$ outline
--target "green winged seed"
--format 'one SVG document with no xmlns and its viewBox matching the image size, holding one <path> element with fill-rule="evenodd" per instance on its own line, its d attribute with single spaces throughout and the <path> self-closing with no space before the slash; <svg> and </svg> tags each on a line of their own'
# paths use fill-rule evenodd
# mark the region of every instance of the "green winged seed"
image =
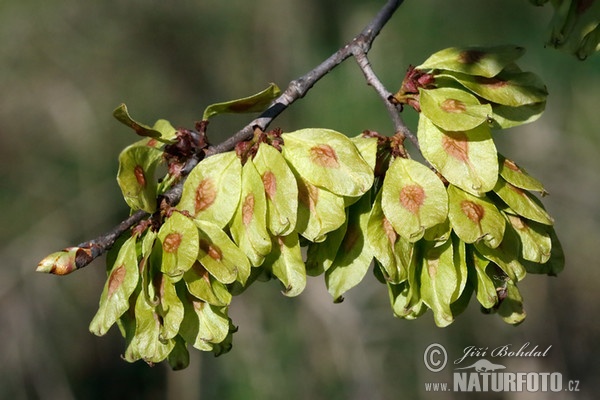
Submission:
<svg viewBox="0 0 600 400">
<path fill-rule="evenodd" d="M 359 201 L 350 207 L 348 225 L 344 238 L 332 265 L 325 273 L 325 280 L 328 290 L 335 302 L 341 301 L 343 294 L 360 283 L 366 274 L 373 259 L 373 253 L 366 239 L 369 217 L 371 206 L 370 196 L 366 193 Z"/>
<path fill-rule="evenodd" d="M 422 301 L 421 290 L 421 282 L 420 277 L 423 266 L 421 249 L 419 243 L 411 243 L 406 241 L 409 245 L 404 247 L 406 252 L 403 258 L 408 264 L 405 265 L 407 272 L 407 280 L 409 289 L 406 295 L 407 299 L 406 305 L 409 307 L 415 306 Z"/>
<path fill-rule="evenodd" d="M 423 155 L 449 182 L 474 195 L 480 196 L 493 189 L 498 178 L 498 166 L 497 151 L 492 138 L 490 128 L 485 124 L 480 125 L 474 129 L 466 131 L 443 131 L 421 113 L 419 118 L 418 137 Z"/>
<path fill-rule="evenodd" d="M 467 263 L 469 270 L 469 280 L 475 291 L 477 299 L 483 308 L 488 309 L 492 309 L 498 302 L 498 296 L 494 282 L 486 271 L 491 262 L 479 254 L 471 245 L 466 245 Z"/>
<path fill-rule="evenodd" d="M 467 284 L 458 299 L 452 303 L 451 302 L 450 308 L 454 318 L 458 317 L 461 314 L 467 309 L 474 291 L 474 288 L 469 284 Z"/>
<path fill-rule="evenodd" d="M 425 240 L 439 242 L 445 242 L 450 236 L 452 230 L 449 219 L 447 218 L 443 222 L 435 225 L 425 230 L 424 236 L 423 237 Z"/>
<path fill-rule="evenodd" d="M 207 271 L 220 282 L 224 284 L 230 284 L 237 280 L 242 284 L 245 284 L 250 274 L 250 262 L 244 253 L 229 237 L 223 230 L 213 223 L 204 221 L 195 221 L 199 234 L 199 247 L 198 260 Z"/>
<path fill-rule="evenodd" d="M 294 232 L 289 235 L 283 236 L 272 237 L 272 250 L 265 260 L 265 267 L 269 268 L 272 273 L 283 285 L 284 289 L 282 293 L 290 298 L 299 295 L 304 289 L 306 285 L 306 269 L 303 260 L 299 242 L 298 234 Z"/>
<path fill-rule="evenodd" d="M 234 240 L 239 247 L 246 255 L 253 266 L 258 266 L 262 264 L 266 255 L 271 251 L 271 241 L 270 236 L 267 230 L 267 208 L 266 195 L 261 177 L 250 158 L 243 167 L 242 172 L 241 194 L 239 203 L 232 222 L 230 228 L 231 233 Z"/>
<path fill-rule="evenodd" d="M 508 225 L 505 231 L 505 234 L 501 244 L 496 248 L 491 248 L 482 243 L 474 243 L 475 249 L 485 258 L 498 265 L 512 281 L 517 282 L 523 279 L 526 274 L 526 270 L 519 260 L 521 253 L 521 244 L 518 236 L 512 227 Z"/>
<path fill-rule="evenodd" d="M 497 183 L 493 190 L 511 209 L 519 215 L 531 220 L 547 225 L 552 225 L 554 222 L 552 217 L 547 213 L 539 200 L 534 196 L 528 192 L 507 182 L 503 178 L 499 178 Z"/>
<path fill-rule="evenodd" d="M 446 326 L 453 322 L 454 318 L 450 306 L 453 298 L 459 287 L 459 278 L 454 261 L 452 241 L 449 239 L 446 243 L 440 244 L 424 241 L 421 243 L 423 256 L 421 273 L 420 278 L 420 294 L 423 301 L 434 312 L 434 320 L 437 326 L 442 327 Z"/>
<path fill-rule="evenodd" d="M 309 242 L 306 252 L 306 263 L 305 261 L 307 275 L 316 276 L 320 275 L 329 269 L 332 265 L 346 232 L 347 226 L 347 218 L 344 223 L 337 229 L 327 234 L 326 239 L 320 242 Z"/>
<path fill-rule="evenodd" d="M 381 205 L 381 198 L 382 192 L 380 189 L 372 206 L 367 227 L 367 242 L 375 258 L 380 264 L 386 280 L 394 284 L 398 284 L 407 279 L 407 272 L 411 257 L 410 256 L 412 248 L 414 244 L 398 235 L 384 214 Z"/>
<path fill-rule="evenodd" d="M 363 158 L 357 148 L 349 138 L 338 132 L 326 129 L 304 129 L 293 132 L 281 134 L 284 141 L 283 155 L 297 173 L 314 186 L 325 189 L 339 196 L 358 196 L 363 194 L 372 186 L 374 178 L 372 169 Z"/>
<path fill-rule="evenodd" d="M 378 139 L 375 137 L 370 137 L 360 134 L 360 135 L 349 138 L 354 144 L 365 161 L 370 167 L 374 171 L 376 164 L 377 160 L 378 144 Z M 360 196 L 344 197 L 345 207 L 348 207 L 358 201 L 362 195 L 358 195 Z"/>
<path fill-rule="evenodd" d="M 214 155 L 203 160 L 190 172 L 184 184 L 181 198 L 177 208 L 188 212 L 198 220 L 210 221 L 223 228 L 229 223 L 239 205 L 241 189 L 241 177 L 242 165 L 234 151 Z"/>
<path fill-rule="evenodd" d="M 217 306 L 225 306 L 230 304 L 232 296 L 225 285 L 214 278 L 204 267 L 200 262 L 196 262 L 190 270 L 186 271 L 183 278 L 188 290 L 193 296 L 210 304 Z"/>
<path fill-rule="evenodd" d="M 180 280 L 184 272 L 190 269 L 198 257 L 199 247 L 199 237 L 198 230 L 192 220 L 179 212 L 174 212 L 165 222 L 160 229 L 157 237 L 159 244 L 162 248 L 162 260 L 160 270 L 175 281 Z"/>
<path fill-rule="evenodd" d="M 519 236 L 521 243 L 521 256 L 526 260 L 541 264 L 545 263 L 550 259 L 552 248 L 552 241 L 547 231 L 549 226 L 530 221 L 518 216 L 509 214 L 505 214 L 508 221 Z"/>
<path fill-rule="evenodd" d="M 478 96 L 493 103 L 512 107 L 516 107 L 543 102 L 546 100 L 548 93 L 546 87 L 539 77 L 533 73 L 529 72 L 515 71 L 504 71 L 493 77 L 474 76 L 469 74 L 464 74 L 453 72 L 445 72 L 439 75 L 442 77 L 454 79 L 467 89 Z"/>
<path fill-rule="evenodd" d="M 133 336 L 127 347 L 123 358 L 129 362 L 134 362 L 141 359 L 148 363 L 157 363 L 166 359 L 175 346 L 175 340 L 171 339 L 165 340 L 160 337 L 162 325 L 153 305 L 149 304 L 144 298 L 146 297 L 139 295 L 135 303 L 135 323 Z"/>
<path fill-rule="evenodd" d="M 339 228 L 346 220 L 345 204 L 344 198 L 313 185 L 306 181 L 298 175 L 296 175 L 299 196 L 298 199 L 298 215 L 296 231 L 311 242 L 320 242 L 324 241 L 328 233 L 332 232 Z"/>
<path fill-rule="evenodd" d="M 468 283 L 468 270 L 467 263 L 466 244 L 456 236 L 454 234 L 452 237 L 453 251 L 453 255 L 454 265 L 456 269 L 456 273 L 458 282 L 457 289 L 453 294 L 451 298 L 451 302 L 458 301 L 462 295 Z"/>
<path fill-rule="evenodd" d="M 266 89 L 253 95 L 243 98 L 209 105 L 205 110 L 203 114 L 203 120 L 207 120 L 213 116 L 225 113 L 250 113 L 261 112 L 268 108 L 272 101 L 280 95 L 280 90 L 278 86 L 273 83 L 271 83 Z"/>
<path fill-rule="evenodd" d="M 513 161 L 504 157 L 500 154 L 498 154 L 498 159 L 500 167 L 499 173 L 504 180 L 516 187 L 526 190 L 540 192 L 542 196 L 546 195 L 547 193 L 541 182 L 530 175 Z"/>
<path fill-rule="evenodd" d="M 150 213 L 156 211 L 157 195 L 157 183 L 155 179 L 155 170 L 162 158 L 162 151 L 147 145 L 147 141 L 141 141 L 133 145 L 127 147 L 119 154 L 119 167 L 117 175 L 117 181 L 121 189 L 124 198 L 129 207 L 135 210 L 143 210 Z"/>
<path fill-rule="evenodd" d="M 510 45 L 505 46 L 485 47 L 453 47 L 442 50 L 433 54 L 422 64 L 415 68 L 421 70 L 443 70 L 459 72 L 471 75 L 476 75 L 486 77 L 494 77 L 506 66 L 512 63 L 524 54 L 524 48 Z"/>
<path fill-rule="evenodd" d="M 413 242 L 419 240 L 423 235 L 426 229 L 441 223 L 446 219 L 448 212 L 448 198 L 444 185 L 437 175 L 424 165 L 411 159 L 406 159 L 398 157 L 390 164 L 383 183 L 381 203 L 384 214 L 399 235 Z"/>
<path fill-rule="evenodd" d="M 453 185 L 449 185 L 447 189 L 449 201 L 449 211 L 448 216 L 453 230 L 460 239 L 467 243 L 483 242 L 488 246 L 494 248 L 500 245 L 504 236 L 506 221 L 495 205 L 486 197 L 480 198 L 470 194 Z"/>
<path fill-rule="evenodd" d="M 285 236 L 292 232 L 296 226 L 298 202 L 298 187 L 293 173 L 287 164 L 280 152 L 273 147 L 265 143 L 261 143 L 253 160 L 256 168 L 261 177 L 265 191 L 267 203 L 267 222 L 269 230 L 273 236 Z"/>
<path fill-rule="evenodd" d="M 551 249 L 550 258 L 543 264 L 533 262 L 525 260 L 520 260 L 528 273 L 541 274 L 546 274 L 554 277 L 564 269 L 565 258 L 562 246 L 553 228 L 549 226 L 543 226 L 546 228 L 551 240 Z"/>
<path fill-rule="evenodd" d="M 190 344 L 195 348 L 204 351 L 213 351 L 214 345 L 224 341 L 227 337 L 229 333 L 229 319 L 227 315 L 227 307 L 217 307 L 192 297 L 186 294 L 184 289 L 178 293 L 187 299 L 184 301 L 185 311 L 184 318 L 180 330 L 180 335 Z"/>
<path fill-rule="evenodd" d="M 442 87 L 437 89 L 421 89 L 419 99 L 422 114 L 431 120 L 434 124 L 443 129 L 449 131 L 464 131 L 472 129 L 486 122 L 492 113 L 492 106 L 489 104 L 480 104 L 480 101 L 473 95 L 466 91 L 454 88 Z"/>
<path fill-rule="evenodd" d="M 167 276 L 160 274 L 159 300 L 159 304 L 156 310 L 157 314 L 161 316 L 162 322 L 159 337 L 161 341 L 172 339 L 176 337 L 179 331 L 180 326 L 184 316 L 184 307 L 177 294 L 175 286 Z"/>
<path fill-rule="evenodd" d="M 117 320 L 129 309 L 130 305 L 129 299 L 135 290 L 137 286 L 139 278 L 136 249 L 136 241 L 137 237 L 132 236 L 124 243 L 120 249 L 116 260 L 108 275 L 100 300 L 99 310 L 91 321 L 89 329 L 94 334 L 100 336 L 104 335 Z"/>
<path fill-rule="evenodd" d="M 493 129 L 506 129 L 533 122 L 539 118 L 545 110 L 546 103 L 544 100 L 543 102 L 528 104 L 516 107 L 494 104 L 492 106 L 491 125 Z"/>
<path fill-rule="evenodd" d="M 506 281 L 505 284 L 506 297 L 500 304 L 497 311 L 505 322 L 513 325 L 521 323 L 526 318 L 526 313 L 523 307 L 523 299 L 515 283 L 511 281 Z"/>
<path fill-rule="evenodd" d="M 398 284 L 387 283 L 390 300 L 394 315 L 397 317 L 409 320 L 413 320 L 424 314 L 428 308 L 420 299 L 416 304 L 411 304 L 410 292 L 410 288 L 407 281 L 404 281 Z"/>
<path fill-rule="evenodd" d="M 169 364 L 174 371 L 182 370 L 188 367 L 190 361 L 186 343 L 184 339 L 179 335 L 175 337 L 175 344 L 172 350 L 169 354 L 167 360 Z"/>
<path fill-rule="evenodd" d="M 378 139 L 375 137 L 367 137 L 362 134 L 349 138 L 356 147 L 362 157 L 371 168 L 373 171 L 376 165 L 377 151 L 378 146 L 377 145 Z"/>
</svg>

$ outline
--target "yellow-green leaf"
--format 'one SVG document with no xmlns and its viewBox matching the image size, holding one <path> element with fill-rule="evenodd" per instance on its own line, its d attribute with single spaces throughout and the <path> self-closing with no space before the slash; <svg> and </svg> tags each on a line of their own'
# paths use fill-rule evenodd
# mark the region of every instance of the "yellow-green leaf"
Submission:
<svg viewBox="0 0 600 400">
<path fill-rule="evenodd" d="M 262 112 L 270 105 L 272 101 L 280 95 L 280 90 L 278 86 L 273 83 L 271 83 L 266 89 L 253 95 L 243 98 L 209 105 L 205 110 L 203 114 L 203 120 L 207 120 L 215 115 L 226 113 L 249 113 Z"/>
<path fill-rule="evenodd" d="M 125 104 L 122 104 L 113 111 L 113 116 L 119 121 L 125 125 L 133 129 L 138 135 L 152 138 L 165 143 L 170 143 L 174 142 L 176 131 L 167 120 L 158 120 L 153 127 L 137 122 L 131 117 Z"/>
</svg>

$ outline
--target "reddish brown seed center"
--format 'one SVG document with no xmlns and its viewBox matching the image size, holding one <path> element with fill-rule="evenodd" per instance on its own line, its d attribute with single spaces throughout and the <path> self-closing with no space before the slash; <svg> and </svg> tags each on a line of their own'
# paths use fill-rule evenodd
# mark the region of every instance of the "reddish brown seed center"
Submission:
<svg viewBox="0 0 600 400">
<path fill-rule="evenodd" d="M 440 104 L 440 108 L 444 111 L 448 113 L 454 113 L 456 114 L 460 113 L 464 113 L 466 110 L 466 106 L 462 101 L 450 98 L 445 100 Z"/>
<path fill-rule="evenodd" d="M 195 202 L 195 213 L 203 211 L 210 207 L 214 202 L 216 198 L 217 193 L 214 182 L 211 178 L 206 178 L 198 184 L 196 189 Z"/>
<path fill-rule="evenodd" d="M 140 186 L 145 187 L 146 183 L 145 174 L 143 169 L 140 165 L 136 165 L 134 169 L 134 173 L 136 180 Z"/>
<path fill-rule="evenodd" d="M 463 200 L 461 203 L 461 209 L 464 214 L 474 223 L 479 224 L 484 217 L 485 213 L 484 209 L 481 205 L 471 201 L 467 200 Z"/>
<path fill-rule="evenodd" d="M 424 189 L 420 185 L 414 184 L 403 186 L 400 192 L 399 199 L 402 206 L 413 214 L 417 214 L 419 211 L 425 200 L 426 196 Z"/>
<path fill-rule="evenodd" d="M 481 76 L 477 77 L 476 78 L 477 83 L 484 85 L 493 89 L 497 88 L 501 88 L 507 85 L 508 81 L 500 79 L 495 77 L 491 78 L 485 77 L 479 77 Z"/>
<path fill-rule="evenodd" d="M 345 237 L 344 236 L 343 247 L 345 252 L 348 253 L 353 249 L 359 239 L 361 234 L 358 230 L 356 225 L 353 225 L 349 224 L 348 227 Z"/>
<path fill-rule="evenodd" d="M 175 253 L 178 249 L 181 243 L 182 239 L 182 234 L 181 234 L 177 232 L 173 232 L 168 234 L 165 238 L 163 242 L 163 250 L 168 253 Z"/>
<path fill-rule="evenodd" d="M 448 132 L 443 135 L 442 140 L 442 147 L 446 153 L 454 158 L 463 162 L 467 162 L 469 158 L 468 152 L 469 146 L 468 139 L 467 135 L 463 132 Z"/>
<path fill-rule="evenodd" d="M 213 243 L 205 239 L 201 239 L 199 245 L 200 243 L 200 249 L 206 253 L 214 260 L 219 261 L 221 260 L 223 256 L 220 247 L 219 247 Z"/>
<path fill-rule="evenodd" d="M 315 146 L 310 149 L 310 155 L 311 161 L 323 167 L 330 168 L 338 168 L 339 164 L 337 154 L 335 150 L 331 146 L 324 144 Z"/>
<path fill-rule="evenodd" d="M 525 196 L 525 194 L 524 190 L 513 185 L 507 182 L 506 183 L 507 187 L 516 193 L 521 196 Z"/>
<path fill-rule="evenodd" d="M 522 172 L 520 168 L 511 160 L 507 159 L 505 159 L 504 162 L 504 166 L 511 170 L 515 171 L 516 172 Z"/>
<path fill-rule="evenodd" d="M 459 54 L 458 61 L 463 64 L 473 64 L 479 61 L 485 56 L 485 52 L 478 50 L 465 50 L 467 51 L 463 51 Z"/>
<path fill-rule="evenodd" d="M 253 193 L 249 193 L 244 200 L 242 207 L 242 220 L 244 225 L 248 226 L 252 220 L 253 216 L 255 203 L 255 199 Z"/>
<path fill-rule="evenodd" d="M 384 231 L 391 245 L 395 244 L 398 237 L 398 236 L 393 227 L 387 218 L 384 217 L 382 222 L 383 228 Z"/>
<path fill-rule="evenodd" d="M 125 265 L 121 265 L 114 269 L 109 277 L 107 298 L 110 298 L 118 289 L 122 284 L 125 278 L 126 274 L 126 270 Z"/>
<path fill-rule="evenodd" d="M 268 199 L 273 200 L 275 196 L 277 189 L 277 183 L 276 176 L 270 171 L 266 171 L 262 176 L 263 185 Z"/>
<path fill-rule="evenodd" d="M 301 203 L 308 208 L 314 214 L 318 200 L 319 196 L 319 193 L 317 188 L 301 180 L 298 180 L 298 198 Z"/>
</svg>

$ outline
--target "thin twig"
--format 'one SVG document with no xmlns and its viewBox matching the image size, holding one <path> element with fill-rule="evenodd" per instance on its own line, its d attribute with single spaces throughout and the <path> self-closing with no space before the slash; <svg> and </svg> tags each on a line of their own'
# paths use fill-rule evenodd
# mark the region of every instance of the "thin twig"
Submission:
<svg viewBox="0 0 600 400">
<path fill-rule="evenodd" d="M 303 97 L 314 85 L 318 81 L 338 65 L 354 54 L 357 47 L 361 47 L 363 52 L 368 52 L 374 40 L 399 6 L 403 3 L 403 0 L 389 0 L 372 21 L 364 28 L 360 34 L 308 73 L 290 82 L 287 89 L 276 99 L 270 108 L 235 134 L 217 146 L 211 147 L 207 150 L 207 156 L 214 154 L 232 150 L 238 142 L 251 139 L 255 126 L 263 130 L 282 112 L 295 101 Z"/>
<path fill-rule="evenodd" d="M 382 100 L 388 112 L 389 116 L 393 123 L 395 132 L 403 135 L 406 137 L 414 136 L 403 120 L 395 106 L 388 100 L 392 94 L 386 89 L 373 70 L 367 56 L 367 54 L 362 51 L 357 51 L 354 56 L 365 77 L 368 84 L 372 86 Z"/>
<path fill-rule="evenodd" d="M 306 74 L 290 82 L 287 88 L 273 103 L 267 110 L 228 139 L 217 145 L 209 147 L 204 153 L 205 157 L 232 150 L 237 143 L 250 139 L 256 127 L 265 130 L 270 123 L 290 105 L 301 98 L 321 79 L 337 66 L 354 54 L 360 52 L 365 54 L 369 51 L 374 40 L 397 9 L 403 2 L 403 0 L 388 0 L 369 24 L 362 30 L 360 34 L 320 64 Z M 119 236 L 148 216 L 149 214 L 143 211 L 137 211 L 110 231 L 92 240 L 81 243 L 75 249 L 78 255 L 73 269 L 69 269 L 66 273 L 85 267 L 96 258 L 111 248 Z M 188 160 L 182 172 L 182 179 L 165 193 L 161 196 L 171 205 L 175 205 L 180 199 L 185 176 L 200 162 L 200 155 L 195 155 Z M 38 267 L 39 271 L 45 272 L 60 273 L 61 272 L 42 267 L 43 260 Z"/>
</svg>

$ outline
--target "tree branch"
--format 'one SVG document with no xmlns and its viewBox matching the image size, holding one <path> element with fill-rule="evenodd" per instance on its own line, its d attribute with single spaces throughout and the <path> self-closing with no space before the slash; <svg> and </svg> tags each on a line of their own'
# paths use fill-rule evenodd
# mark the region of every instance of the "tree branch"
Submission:
<svg viewBox="0 0 600 400">
<path fill-rule="evenodd" d="M 365 58 L 375 39 L 397 9 L 404 0 L 388 0 L 369 24 L 352 40 L 306 74 L 290 82 L 287 88 L 272 104 L 267 110 L 232 136 L 221 143 L 205 150 L 204 157 L 232 150 L 237 143 L 250 139 L 256 127 L 265 130 L 270 123 L 289 106 L 301 98 L 321 79 L 337 66 L 351 56 L 357 54 L 364 54 Z M 66 249 L 62 252 L 52 254 L 39 263 L 37 271 L 46 272 L 62 275 L 84 267 L 112 247 L 119 236 L 148 216 L 149 214 L 143 211 L 137 211 L 110 231 L 92 240 L 84 242 L 75 247 Z M 175 205 L 180 199 L 185 177 L 198 163 L 203 156 L 199 154 L 189 159 L 184 167 L 181 180 L 161 196 L 171 205 Z M 405 125 L 398 122 L 399 117 L 392 117 L 395 126 L 401 127 Z"/>
</svg>

